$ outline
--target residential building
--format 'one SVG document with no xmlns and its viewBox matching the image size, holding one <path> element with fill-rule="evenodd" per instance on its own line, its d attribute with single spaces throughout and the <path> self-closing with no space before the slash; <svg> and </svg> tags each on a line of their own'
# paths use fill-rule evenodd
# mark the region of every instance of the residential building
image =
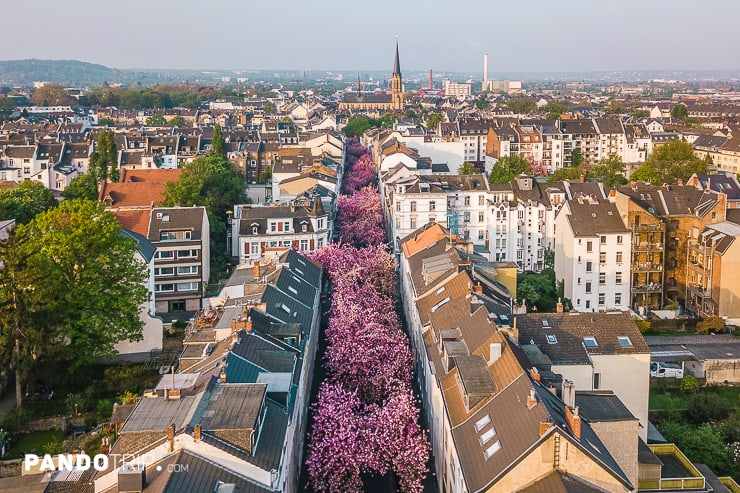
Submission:
<svg viewBox="0 0 740 493">
<path fill-rule="evenodd" d="M 576 199 L 568 200 L 557 215 L 555 222 L 555 270 L 558 281 L 563 282 L 565 297 L 569 298 L 575 310 L 588 312 L 612 310 L 627 310 L 630 297 L 630 288 L 629 284 L 631 233 L 624 224 L 616 206 L 592 196 L 579 195 Z"/>
<path fill-rule="evenodd" d="M 544 379 L 552 378 L 555 386 L 567 380 L 573 383 L 575 391 L 588 391 L 611 390 L 640 423 L 638 436 L 647 441 L 649 384 L 650 378 L 650 350 L 634 321 L 627 312 L 591 313 L 570 312 L 549 314 L 533 313 L 517 316 L 518 337 L 519 343 Z"/>
<path fill-rule="evenodd" d="M 277 256 L 291 249 L 301 251 L 311 252 L 329 244 L 332 233 L 332 226 L 329 215 L 324 209 L 322 201 L 317 194 L 311 197 L 300 196 L 285 204 L 269 204 L 235 205 L 231 226 L 230 245 L 232 256 L 238 257 L 238 262 L 250 264 L 267 257 Z"/>
</svg>

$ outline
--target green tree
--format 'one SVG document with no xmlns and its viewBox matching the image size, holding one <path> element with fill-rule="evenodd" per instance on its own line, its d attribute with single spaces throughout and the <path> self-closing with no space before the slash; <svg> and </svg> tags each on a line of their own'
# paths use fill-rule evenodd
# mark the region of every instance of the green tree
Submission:
<svg viewBox="0 0 740 493">
<path fill-rule="evenodd" d="M 438 124 L 445 121 L 444 115 L 440 113 L 433 113 L 428 116 L 426 123 L 426 127 L 431 130 L 432 129 L 436 130 Z"/>
<path fill-rule="evenodd" d="M 145 121 L 146 126 L 163 126 L 167 125 L 167 120 L 161 115 L 152 115 L 148 117 L 147 117 Z"/>
<path fill-rule="evenodd" d="M 688 424 L 676 422 L 668 422 L 663 424 L 660 430 L 667 440 L 676 444 L 688 457 L 693 462 L 706 464 L 716 473 L 720 476 L 725 475 L 738 475 L 738 465 L 734 459 L 731 447 L 726 442 L 721 430 L 708 424 L 703 424 L 697 427 Z"/>
<path fill-rule="evenodd" d="M 224 148 L 224 141 L 222 135 L 221 128 L 219 124 L 215 124 L 212 139 L 212 145 L 211 154 L 215 156 L 225 157 Z"/>
<path fill-rule="evenodd" d="M 489 183 L 496 184 L 507 183 L 521 174 L 532 174 L 531 163 L 519 155 L 512 156 L 499 158 L 492 168 L 489 177 Z"/>
<path fill-rule="evenodd" d="M 398 119 L 398 116 L 395 112 L 387 112 L 380 118 L 377 121 L 380 127 L 385 128 L 392 128 L 394 124 Z"/>
<path fill-rule="evenodd" d="M 15 219 L 17 224 L 25 224 L 31 221 L 36 215 L 52 208 L 58 203 L 51 191 L 38 181 L 27 180 L 20 183 L 19 185 L 12 189 L 0 190 L 0 220 Z"/>
<path fill-rule="evenodd" d="M 696 329 L 697 334 L 702 334 L 717 333 L 722 332 L 725 328 L 725 320 L 721 317 L 717 316 L 713 316 L 705 319 L 697 324 Z"/>
<path fill-rule="evenodd" d="M 601 160 L 591 169 L 590 177 L 602 183 L 604 187 L 613 188 L 624 184 L 628 181 L 624 178 L 625 166 L 621 159 L 616 155 L 610 155 L 609 157 Z"/>
<path fill-rule="evenodd" d="M 265 169 L 261 171 L 258 177 L 258 183 L 261 184 L 267 184 L 271 181 L 272 175 L 272 167 L 268 165 Z"/>
<path fill-rule="evenodd" d="M 557 100 L 559 101 L 552 102 L 543 107 L 543 109 L 546 113 L 546 118 L 552 120 L 559 118 L 560 116 L 568 110 L 569 104 L 564 100 Z"/>
<path fill-rule="evenodd" d="M 478 171 L 475 167 L 475 165 L 469 162 L 465 162 L 460 166 L 458 167 L 457 172 L 458 174 L 463 175 L 468 175 L 478 173 Z"/>
<path fill-rule="evenodd" d="M 678 140 L 673 140 L 664 145 L 657 147 L 643 165 L 632 173 L 629 181 L 649 181 L 655 185 L 668 184 L 674 184 L 681 180 L 686 183 L 692 174 L 706 174 L 708 170 L 707 162 L 694 155 L 691 144 Z"/>
<path fill-rule="evenodd" d="M 678 104 L 671 109 L 671 115 L 672 119 L 681 120 L 685 120 L 688 116 L 688 111 L 687 107 L 683 104 Z"/>
<path fill-rule="evenodd" d="M 16 109 L 16 104 L 13 98 L 4 96 L 0 96 L 0 113 L 9 113 Z"/>
<path fill-rule="evenodd" d="M 70 183 L 62 192 L 63 198 L 67 200 L 78 199 L 84 199 L 97 201 L 98 197 L 98 188 L 95 178 L 92 174 L 88 173 L 79 175 L 72 179 Z"/>
<path fill-rule="evenodd" d="M 577 167 L 581 165 L 583 161 L 583 156 L 582 152 L 580 148 L 576 148 L 572 150 L 571 155 L 571 167 Z"/>
<path fill-rule="evenodd" d="M 211 232 L 211 252 L 212 272 L 216 273 L 225 271 L 214 266 L 226 265 L 226 245 L 224 241 L 227 221 L 227 212 L 233 211 L 233 205 L 244 203 L 246 199 L 243 179 L 224 157 L 213 154 L 209 156 L 196 158 L 192 162 L 185 164 L 177 182 L 168 182 L 165 186 L 165 198 L 162 205 L 171 206 L 178 204 L 185 207 L 194 206 L 204 206 L 208 214 Z"/>
<path fill-rule="evenodd" d="M 90 158 L 89 173 L 94 177 L 97 184 L 108 179 L 115 182 L 119 181 L 120 173 L 118 166 L 118 155 L 117 146 L 114 139 L 114 131 L 105 129 L 101 131 L 96 142 L 95 150 L 91 153 Z"/>
<path fill-rule="evenodd" d="M 572 167 L 560 168 L 548 176 L 548 181 L 551 182 L 564 181 L 568 180 L 572 181 L 580 179 L 581 174 L 585 174 L 583 170 L 578 166 Z"/>
<path fill-rule="evenodd" d="M 57 106 L 73 104 L 75 100 L 70 96 L 62 85 L 58 84 L 47 84 L 37 88 L 31 97 L 31 103 L 36 106 Z"/>
<path fill-rule="evenodd" d="M 680 390 L 685 393 L 689 394 L 693 394 L 699 391 L 699 383 L 697 378 L 692 375 L 686 375 L 681 379 L 680 386 Z"/>
<path fill-rule="evenodd" d="M 527 305 L 541 312 L 551 312 L 555 310 L 557 301 L 557 290 L 554 270 L 550 268 L 545 268 L 538 274 L 528 274 L 520 276 L 517 283 L 517 296 L 520 302 L 526 300 Z"/>
<path fill-rule="evenodd" d="M 33 253 L 32 257 L 35 273 L 54 288 L 57 309 L 47 322 L 54 327 L 60 327 L 64 343 L 53 339 L 58 357 L 68 362 L 67 366 L 72 370 L 103 358 L 115 356 L 115 344 L 124 340 L 140 340 L 142 336 L 142 322 L 139 317 L 142 304 L 148 300 L 149 292 L 145 282 L 147 278 L 147 266 L 142 262 L 136 261 L 134 256 L 138 249 L 137 242 L 121 233 L 121 226 L 112 214 L 105 211 L 102 205 L 92 201 L 77 199 L 64 201 L 58 206 L 37 216 L 27 225 L 18 227 L 17 235 Z"/>
<path fill-rule="evenodd" d="M 10 368 L 15 374 L 16 405 L 19 409 L 23 402 L 23 386 L 28 380 L 37 364 L 42 363 L 52 354 L 61 342 L 61 324 L 48 323 L 56 316 L 57 312 L 54 305 L 58 302 L 56 287 L 46 279 L 44 272 L 37 263 L 39 259 L 34 249 L 24 237 L 19 235 L 20 226 L 10 232 L 9 237 L 0 243 L 0 257 L 3 267 L 0 271 L 0 363 L 3 368 Z M 0 374 L 6 382 L 7 374 L 4 369 Z"/>
<path fill-rule="evenodd" d="M 475 101 L 475 107 L 479 110 L 483 110 L 487 108 L 490 104 L 490 102 L 483 96 L 479 96 Z"/>
<path fill-rule="evenodd" d="M 263 109 L 264 113 L 268 115 L 272 115 L 277 113 L 277 109 L 275 104 L 269 101 L 264 104 Z"/>
<path fill-rule="evenodd" d="M 640 119 L 647 118 L 650 116 L 650 112 L 648 110 L 638 109 L 633 109 L 631 113 L 632 118 L 636 119 Z"/>
<path fill-rule="evenodd" d="M 612 98 L 607 102 L 606 108 L 607 112 L 617 115 L 625 112 L 625 106 L 623 102 Z"/>
<path fill-rule="evenodd" d="M 508 100 L 505 104 L 506 108 L 516 114 L 520 114 L 525 115 L 533 112 L 537 109 L 536 103 L 534 100 L 522 98 L 512 99 Z"/>
<path fill-rule="evenodd" d="M 374 126 L 370 119 L 364 116 L 357 116 L 349 119 L 347 123 L 343 129 L 343 131 L 347 137 L 357 137 L 361 136 L 364 132 L 368 130 Z"/>
<path fill-rule="evenodd" d="M 176 115 L 170 119 L 168 123 L 171 126 L 181 128 L 186 126 L 186 123 L 184 119 L 178 115 Z"/>
</svg>

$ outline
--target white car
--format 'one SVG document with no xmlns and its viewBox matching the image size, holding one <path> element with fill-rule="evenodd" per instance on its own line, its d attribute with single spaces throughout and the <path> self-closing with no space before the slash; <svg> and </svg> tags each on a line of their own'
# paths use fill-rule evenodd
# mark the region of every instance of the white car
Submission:
<svg viewBox="0 0 740 493">
<path fill-rule="evenodd" d="M 664 362 L 652 362 L 650 367 L 650 371 L 651 377 L 660 377 L 679 378 L 683 378 L 684 372 L 682 365 L 676 363 Z"/>
</svg>

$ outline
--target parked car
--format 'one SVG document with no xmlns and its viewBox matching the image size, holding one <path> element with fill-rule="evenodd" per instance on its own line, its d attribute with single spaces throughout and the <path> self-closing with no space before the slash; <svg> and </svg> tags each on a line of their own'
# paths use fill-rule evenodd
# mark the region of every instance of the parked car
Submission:
<svg viewBox="0 0 740 493">
<path fill-rule="evenodd" d="M 682 365 L 676 363 L 664 362 L 652 362 L 650 367 L 650 371 L 651 377 L 683 378 L 684 372 Z"/>
</svg>

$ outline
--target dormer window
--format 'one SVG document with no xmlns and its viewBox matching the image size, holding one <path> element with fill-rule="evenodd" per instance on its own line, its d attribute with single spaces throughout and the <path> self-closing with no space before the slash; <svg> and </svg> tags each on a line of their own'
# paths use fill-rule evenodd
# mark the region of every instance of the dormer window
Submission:
<svg viewBox="0 0 740 493">
<path fill-rule="evenodd" d="M 252 228 L 252 234 L 254 235 L 258 235 L 258 233 L 259 227 L 257 225 L 253 225 Z"/>
<path fill-rule="evenodd" d="M 584 345 L 587 347 L 596 347 L 599 345 L 598 344 L 595 338 L 590 336 L 588 336 L 583 338 Z"/>
<path fill-rule="evenodd" d="M 301 231 L 303 232 L 307 232 L 307 225 L 306 223 L 302 223 L 301 227 Z"/>
</svg>

